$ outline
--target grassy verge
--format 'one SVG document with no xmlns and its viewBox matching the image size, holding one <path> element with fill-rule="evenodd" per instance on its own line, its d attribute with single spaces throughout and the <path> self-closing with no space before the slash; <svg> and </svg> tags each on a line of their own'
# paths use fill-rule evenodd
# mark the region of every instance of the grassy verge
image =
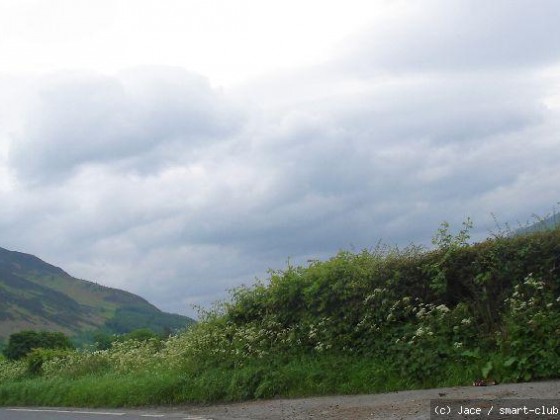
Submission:
<svg viewBox="0 0 560 420">
<path fill-rule="evenodd" d="M 190 376 L 173 372 L 166 372 L 159 375 L 137 373 L 122 375 L 111 374 L 85 376 L 73 379 L 63 378 L 29 378 L 0 384 L 0 402 L 9 406 L 35 405 L 40 406 L 69 406 L 112 407 L 190 403 L 209 403 L 215 401 L 237 401 L 251 399 L 282 397 L 298 397 L 323 395 L 373 393 L 438 386 L 450 386 L 461 385 L 472 378 L 474 372 L 461 366 L 447 365 L 445 377 L 412 382 L 394 370 L 388 369 L 383 361 L 354 357 L 340 357 L 332 355 L 317 357 L 301 357 L 273 367 L 268 363 L 254 363 L 235 369 L 215 368 Z"/>
<path fill-rule="evenodd" d="M 124 375 L 108 374 L 101 376 L 87 376 L 75 379 L 53 378 L 30 378 L 3 384 L 0 388 L 0 400 L 4 405 L 75 406 L 102 407 L 135 406 L 157 404 L 168 404 L 178 401 L 177 390 L 181 390 L 181 379 L 176 375 L 167 373 L 158 376 L 142 374 L 134 374 Z"/>
</svg>

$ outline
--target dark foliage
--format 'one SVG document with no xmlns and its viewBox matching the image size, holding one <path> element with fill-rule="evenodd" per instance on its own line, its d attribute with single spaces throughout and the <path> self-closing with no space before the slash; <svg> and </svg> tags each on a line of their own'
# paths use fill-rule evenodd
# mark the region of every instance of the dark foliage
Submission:
<svg viewBox="0 0 560 420">
<path fill-rule="evenodd" d="M 3 353 L 9 360 L 18 360 L 23 358 L 33 351 L 35 349 L 67 349 L 74 348 L 68 337 L 66 337 L 63 333 L 57 332 L 39 331 L 27 330 L 12 334 L 5 349 L 4 348 Z"/>
</svg>

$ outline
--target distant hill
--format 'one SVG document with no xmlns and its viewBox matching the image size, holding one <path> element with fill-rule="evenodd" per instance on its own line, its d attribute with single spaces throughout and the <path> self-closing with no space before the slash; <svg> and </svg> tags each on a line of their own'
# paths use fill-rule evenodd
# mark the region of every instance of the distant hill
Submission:
<svg viewBox="0 0 560 420">
<path fill-rule="evenodd" d="M 192 324 L 194 320 L 184 316 L 162 312 L 143 298 L 125 291 L 102 286 L 91 282 L 74 278 L 60 268 L 47 263 L 32 255 L 0 248 L 0 342 L 5 341 L 12 333 L 26 329 L 58 331 L 74 337 L 87 337 L 97 331 L 120 334 L 141 328 L 149 328 L 157 332 L 180 329 Z"/>
<path fill-rule="evenodd" d="M 515 230 L 515 234 L 522 234 L 534 232 L 539 231 L 551 230 L 555 228 L 560 227 L 560 214 L 555 213 L 543 218 L 537 218 L 535 222 L 527 226 L 525 226 Z"/>
</svg>

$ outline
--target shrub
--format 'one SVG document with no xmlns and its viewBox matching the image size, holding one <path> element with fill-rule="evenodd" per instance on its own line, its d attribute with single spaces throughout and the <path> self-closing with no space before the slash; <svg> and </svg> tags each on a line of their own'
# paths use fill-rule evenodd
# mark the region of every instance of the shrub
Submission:
<svg viewBox="0 0 560 420">
<path fill-rule="evenodd" d="M 40 348 L 36 348 L 26 355 L 25 359 L 27 366 L 27 372 L 31 375 L 39 375 L 43 373 L 43 367 L 44 363 L 53 360 L 61 359 L 65 359 L 69 354 L 69 350 L 57 348 L 58 349 Z"/>
<path fill-rule="evenodd" d="M 40 348 L 49 349 L 69 349 L 74 347 L 70 340 L 63 333 L 42 331 L 25 330 L 18 333 L 12 334 L 9 338 L 8 344 L 3 352 L 6 357 L 11 360 L 18 360 L 23 358 L 29 354 L 32 350 Z"/>
</svg>

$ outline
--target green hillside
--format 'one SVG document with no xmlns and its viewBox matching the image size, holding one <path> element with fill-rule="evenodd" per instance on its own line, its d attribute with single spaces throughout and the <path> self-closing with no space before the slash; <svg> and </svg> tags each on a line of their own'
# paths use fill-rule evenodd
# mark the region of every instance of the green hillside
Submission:
<svg viewBox="0 0 560 420">
<path fill-rule="evenodd" d="M 60 268 L 47 263 L 32 255 L 0 248 L 0 342 L 5 340 L 10 334 L 25 329 L 59 331 L 74 337 L 86 337 L 99 329 L 106 333 L 125 333 L 138 328 L 149 328 L 157 332 L 180 329 L 194 322 L 191 318 L 173 314 L 164 313 L 141 297 L 125 291 L 102 286 L 91 282 L 74 278 Z"/>
</svg>

